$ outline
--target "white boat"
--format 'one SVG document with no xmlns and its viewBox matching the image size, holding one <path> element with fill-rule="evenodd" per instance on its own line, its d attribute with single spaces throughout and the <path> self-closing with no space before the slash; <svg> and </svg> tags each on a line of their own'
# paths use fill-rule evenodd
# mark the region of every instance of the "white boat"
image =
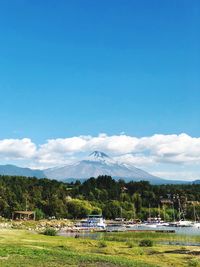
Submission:
<svg viewBox="0 0 200 267">
<path fill-rule="evenodd" d="M 194 227 L 198 229 L 200 229 L 200 223 L 198 213 L 197 215 L 195 205 L 193 205 L 194 219 L 193 227 Z M 198 218 L 198 222 L 197 220 Z"/>
<path fill-rule="evenodd" d="M 169 226 L 169 223 L 167 222 L 162 221 L 164 222 L 159 223 L 159 226 Z"/>
<path fill-rule="evenodd" d="M 169 226 L 169 223 L 166 222 L 162 220 L 160 216 L 156 217 L 150 217 L 148 218 L 146 223 L 141 224 L 141 226 L 151 228 L 155 228 L 165 226 Z"/>
<path fill-rule="evenodd" d="M 182 227 L 192 227 L 193 226 L 193 222 L 191 221 L 183 220 L 179 220 L 181 221 L 178 221 L 176 225 Z"/>
<path fill-rule="evenodd" d="M 148 216 L 147 221 L 142 224 L 140 224 L 141 227 L 154 228 L 165 226 L 169 226 L 169 223 L 168 223 L 163 220 L 162 219 L 160 215 L 160 206 L 158 206 L 158 216 L 156 217 L 152 217 L 151 214 L 151 207 L 149 204 L 149 218 Z"/>
<path fill-rule="evenodd" d="M 105 229 L 106 227 L 106 225 L 105 221 L 101 215 L 89 215 L 86 220 L 82 221 L 81 222 L 82 227 L 89 228 L 96 228 Z"/>
<path fill-rule="evenodd" d="M 198 229 L 200 229 L 200 222 L 196 222 L 193 224 L 193 228 L 194 227 Z"/>
<path fill-rule="evenodd" d="M 142 225 L 140 226 L 142 226 L 150 228 L 156 228 L 157 227 L 157 223 L 147 223 Z"/>
</svg>

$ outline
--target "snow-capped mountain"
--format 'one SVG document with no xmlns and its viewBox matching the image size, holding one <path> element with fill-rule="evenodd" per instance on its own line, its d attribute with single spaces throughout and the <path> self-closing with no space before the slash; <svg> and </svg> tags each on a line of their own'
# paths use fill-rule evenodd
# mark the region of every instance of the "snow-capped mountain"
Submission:
<svg viewBox="0 0 200 267">
<path fill-rule="evenodd" d="M 113 163 L 115 162 L 106 154 L 102 152 L 98 151 L 95 151 L 89 155 L 88 158 L 85 159 L 88 159 L 90 161 L 100 161 L 108 164 Z"/>
<path fill-rule="evenodd" d="M 99 151 L 94 151 L 85 159 L 69 165 L 54 169 L 48 169 L 44 171 L 46 177 L 61 180 L 65 180 L 73 178 L 76 179 L 84 179 L 92 177 L 96 177 L 100 175 L 109 175 L 117 179 L 122 178 L 126 180 L 132 180 L 136 181 L 143 180 L 147 180 L 153 183 L 163 183 L 163 179 L 161 179 L 150 174 L 129 164 L 125 164 L 119 163 L 104 153 Z"/>
<path fill-rule="evenodd" d="M 139 181 L 144 180 L 148 181 L 153 184 L 172 184 L 190 183 L 186 181 L 174 180 L 166 180 L 152 175 L 147 172 L 137 168 L 130 163 L 123 163 L 119 162 L 102 152 L 95 151 L 84 159 L 75 163 L 66 165 L 62 167 L 55 167 L 50 169 L 42 170 L 34 170 L 29 168 L 25 168 L 19 167 L 12 165 L 0 165 L 0 175 L 21 176 L 42 178 L 46 178 L 55 179 L 63 181 L 70 181 L 78 179 L 81 180 L 85 180 L 91 177 L 97 177 L 100 175 L 109 175 L 116 179 L 122 178 L 126 181 Z M 195 181 L 194 183 L 199 183 L 199 181 Z"/>
</svg>

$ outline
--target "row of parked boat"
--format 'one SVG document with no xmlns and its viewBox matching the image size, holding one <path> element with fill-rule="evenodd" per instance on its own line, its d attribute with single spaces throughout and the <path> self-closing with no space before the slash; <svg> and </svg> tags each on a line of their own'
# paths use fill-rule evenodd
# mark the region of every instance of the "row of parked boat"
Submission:
<svg viewBox="0 0 200 267">
<path fill-rule="evenodd" d="M 143 228 L 148 229 L 166 227 L 194 227 L 198 229 L 200 229 L 200 222 L 192 221 L 182 220 L 171 222 L 167 222 L 163 221 L 160 217 L 156 218 L 148 218 L 147 222 L 133 221 L 125 221 L 124 219 L 120 218 L 117 219 L 113 221 L 110 221 L 106 223 L 105 219 L 100 215 L 91 215 L 85 220 L 83 220 L 75 224 L 75 228 L 78 230 L 97 229 L 102 230 L 117 229 L 125 229 L 123 230 L 134 228 L 138 229 L 138 230 Z"/>
<path fill-rule="evenodd" d="M 200 229 L 200 222 L 195 222 L 183 220 L 179 220 L 181 221 L 173 222 L 167 222 L 151 223 L 147 223 L 149 222 L 138 224 L 138 227 L 145 227 L 143 226 L 151 228 L 164 227 L 195 227 Z"/>
</svg>

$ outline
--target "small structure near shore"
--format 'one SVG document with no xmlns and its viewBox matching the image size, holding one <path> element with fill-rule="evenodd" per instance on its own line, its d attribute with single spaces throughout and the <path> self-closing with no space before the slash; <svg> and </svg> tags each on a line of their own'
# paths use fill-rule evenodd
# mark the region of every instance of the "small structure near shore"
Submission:
<svg viewBox="0 0 200 267">
<path fill-rule="evenodd" d="M 12 219 L 15 220 L 35 220 L 35 211 L 14 211 L 12 214 Z"/>
</svg>

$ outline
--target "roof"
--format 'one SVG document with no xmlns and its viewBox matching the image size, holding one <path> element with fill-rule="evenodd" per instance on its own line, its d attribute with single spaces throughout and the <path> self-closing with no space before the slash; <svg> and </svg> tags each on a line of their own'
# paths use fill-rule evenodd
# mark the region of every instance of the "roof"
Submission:
<svg viewBox="0 0 200 267">
<path fill-rule="evenodd" d="M 21 214 L 30 215 L 36 213 L 33 211 L 14 211 L 15 214 Z"/>
<path fill-rule="evenodd" d="M 102 217 L 102 215 L 88 215 L 88 218 L 98 218 Z"/>
</svg>

